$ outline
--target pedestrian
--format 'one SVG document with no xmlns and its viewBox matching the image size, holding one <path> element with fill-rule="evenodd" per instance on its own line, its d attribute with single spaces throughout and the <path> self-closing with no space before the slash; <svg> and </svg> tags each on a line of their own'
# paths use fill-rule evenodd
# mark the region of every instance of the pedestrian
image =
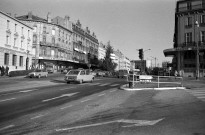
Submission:
<svg viewBox="0 0 205 135">
<path fill-rule="evenodd" d="M 6 66 L 6 74 L 8 77 L 9 73 L 9 68 L 10 67 Z"/>
<path fill-rule="evenodd" d="M 4 76 L 5 69 L 3 65 L 1 71 L 1 76 Z"/>
<path fill-rule="evenodd" d="M 178 75 L 178 73 L 176 69 L 174 74 L 175 76 L 175 80 Z"/>
</svg>

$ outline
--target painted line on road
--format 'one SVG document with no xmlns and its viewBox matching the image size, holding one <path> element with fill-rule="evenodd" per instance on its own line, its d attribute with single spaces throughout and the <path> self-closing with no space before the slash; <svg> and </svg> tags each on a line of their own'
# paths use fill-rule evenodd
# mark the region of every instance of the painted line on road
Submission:
<svg viewBox="0 0 205 135">
<path fill-rule="evenodd" d="M 115 92 L 117 90 L 112 90 L 109 92 Z"/>
<path fill-rule="evenodd" d="M 4 127 L 0 129 L 0 131 L 8 129 L 14 127 L 16 125 L 10 125 L 5 127 Z"/>
<path fill-rule="evenodd" d="M 105 95 L 105 93 L 101 94 L 98 95 L 99 97 Z"/>
<path fill-rule="evenodd" d="M 3 102 L 13 100 L 17 98 L 9 98 L 11 99 L 0 100 L 0 102 Z"/>
<path fill-rule="evenodd" d="M 74 93 L 64 94 L 63 95 L 56 97 L 44 100 L 42 100 L 42 102 L 46 102 L 50 101 L 61 98 L 65 97 L 69 97 L 74 95 L 78 93 L 78 92 Z"/>
<path fill-rule="evenodd" d="M 82 100 L 81 103 L 86 102 L 92 99 L 85 99 L 87 100 Z"/>
<path fill-rule="evenodd" d="M 21 93 L 25 93 L 35 91 L 39 89 L 29 89 L 31 90 L 25 90 L 19 92 Z"/>
<path fill-rule="evenodd" d="M 44 114 L 40 114 L 36 116 L 31 118 L 31 120 L 39 118 L 44 116 L 48 114 L 48 113 Z"/>
<path fill-rule="evenodd" d="M 67 106 L 60 108 L 61 110 L 72 107 L 74 105 L 71 105 Z"/>
</svg>

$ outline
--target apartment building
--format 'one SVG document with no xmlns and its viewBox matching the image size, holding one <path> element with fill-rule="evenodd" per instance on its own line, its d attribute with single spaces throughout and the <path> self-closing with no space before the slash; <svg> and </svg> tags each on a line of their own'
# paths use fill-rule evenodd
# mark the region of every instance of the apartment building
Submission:
<svg viewBox="0 0 205 135">
<path fill-rule="evenodd" d="M 11 14 L 3 13 L 5 12 L 0 11 L 0 66 L 4 66 L 4 68 L 9 67 L 9 71 L 22 70 L 30 69 L 31 68 L 32 60 L 32 39 L 33 41 L 32 32 L 33 28 L 25 24 L 11 16 Z"/>
<path fill-rule="evenodd" d="M 174 57 L 172 62 L 173 66 L 173 70 L 176 70 L 181 72 L 183 76 L 189 76 L 193 77 L 196 76 L 204 77 L 205 75 L 205 54 L 204 56 L 205 48 L 205 1 L 203 0 L 178 0 L 176 3 L 175 19 L 175 23 L 174 40 L 173 48 L 168 49 L 164 50 L 164 54 L 166 57 L 170 56 Z"/>
</svg>

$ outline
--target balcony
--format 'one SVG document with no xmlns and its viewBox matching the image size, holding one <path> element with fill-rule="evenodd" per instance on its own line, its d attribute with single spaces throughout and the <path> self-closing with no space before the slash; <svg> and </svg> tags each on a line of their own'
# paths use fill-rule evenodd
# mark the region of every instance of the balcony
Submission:
<svg viewBox="0 0 205 135">
<path fill-rule="evenodd" d="M 189 25 L 185 25 L 186 30 L 187 29 L 192 28 L 192 24 L 187 24 Z"/>
<path fill-rule="evenodd" d="M 19 35 L 18 32 L 15 32 L 14 35 L 16 37 L 20 36 Z"/>
<path fill-rule="evenodd" d="M 203 11 L 205 9 L 205 5 L 201 4 L 197 4 L 199 5 L 193 5 L 185 7 L 180 7 L 176 9 L 176 12 L 185 12 L 198 10 L 202 9 Z"/>
<path fill-rule="evenodd" d="M 7 34 L 11 34 L 11 33 L 10 29 L 7 29 L 6 32 Z"/>
</svg>

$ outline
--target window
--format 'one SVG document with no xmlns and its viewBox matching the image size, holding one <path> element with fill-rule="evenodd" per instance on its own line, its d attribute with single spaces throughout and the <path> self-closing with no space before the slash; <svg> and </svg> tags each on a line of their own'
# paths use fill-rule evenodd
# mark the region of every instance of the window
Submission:
<svg viewBox="0 0 205 135">
<path fill-rule="evenodd" d="M 9 42 L 9 36 L 7 34 L 6 39 L 6 43 L 8 46 Z"/>
<path fill-rule="evenodd" d="M 12 60 L 12 66 L 16 66 L 17 56 L 18 55 L 13 55 Z"/>
<path fill-rule="evenodd" d="M 9 29 L 10 22 L 11 21 L 7 20 L 7 29 Z"/>
<path fill-rule="evenodd" d="M 191 43 L 192 41 L 192 33 L 191 32 L 189 33 L 185 33 L 185 42 L 187 43 Z"/>
<path fill-rule="evenodd" d="M 80 75 L 85 75 L 85 71 L 81 71 Z"/>
<path fill-rule="evenodd" d="M 28 37 L 29 39 L 30 31 L 30 30 L 28 30 Z"/>
<path fill-rule="evenodd" d="M 16 38 L 14 38 L 14 48 L 16 45 Z"/>
<path fill-rule="evenodd" d="M 15 32 L 17 32 L 17 24 L 15 24 Z"/>
<path fill-rule="evenodd" d="M 20 56 L 19 62 L 19 66 L 23 66 L 23 56 Z"/>
<path fill-rule="evenodd" d="M 52 29 L 52 34 L 54 37 L 55 33 L 55 29 Z"/>
<path fill-rule="evenodd" d="M 205 15 L 201 15 L 200 18 L 200 24 L 205 24 Z"/>
<path fill-rule="evenodd" d="M 52 44 L 55 44 L 55 38 L 53 36 L 52 40 Z"/>
<path fill-rule="evenodd" d="M 9 53 L 5 53 L 4 56 L 4 65 L 9 65 Z"/>
<path fill-rule="evenodd" d="M 46 43 L 46 36 L 43 36 L 43 43 Z"/>
<path fill-rule="evenodd" d="M 33 35 L 33 43 L 37 43 L 37 35 Z"/>
<path fill-rule="evenodd" d="M 201 37 L 200 41 L 202 42 L 205 42 L 205 31 L 201 31 L 200 39 Z"/>
<path fill-rule="evenodd" d="M 43 32 L 45 35 L 46 31 L 46 27 L 43 27 Z"/>
<path fill-rule="evenodd" d="M 23 46 L 23 40 L 21 40 L 21 49 Z"/>
</svg>

